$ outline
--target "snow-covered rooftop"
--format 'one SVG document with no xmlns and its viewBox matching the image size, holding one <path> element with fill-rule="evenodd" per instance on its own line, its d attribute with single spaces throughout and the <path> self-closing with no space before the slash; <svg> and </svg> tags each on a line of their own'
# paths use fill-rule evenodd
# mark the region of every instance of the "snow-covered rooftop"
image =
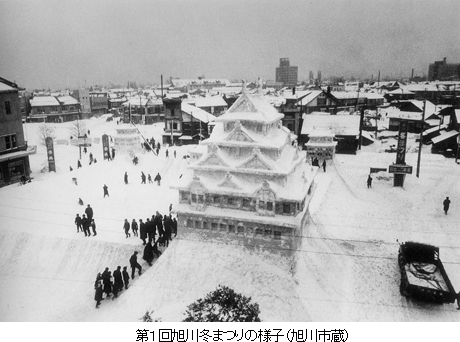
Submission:
<svg viewBox="0 0 460 342">
<path fill-rule="evenodd" d="M 210 107 L 227 106 L 227 104 L 224 99 L 220 96 L 212 96 L 208 97 L 199 97 L 195 98 L 195 106 L 198 107 Z"/>
<path fill-rule="evenodd" d="M 305 135 L 309 134 L 315 130 L 324 130 L 332 132 L 335 135 L 359 135 L 359 128 L 360 116 L 356 115 L 321 115 L 303 114 L 303 123 L 301 131 L 301 134 Z"/>
<path fill-rule="evenodd" d="M 43 106 L 59 106 L 60 104 L 54 96 L 36 96 L 30 100 L 30 104 L 32 107 Z"/>
</svg>

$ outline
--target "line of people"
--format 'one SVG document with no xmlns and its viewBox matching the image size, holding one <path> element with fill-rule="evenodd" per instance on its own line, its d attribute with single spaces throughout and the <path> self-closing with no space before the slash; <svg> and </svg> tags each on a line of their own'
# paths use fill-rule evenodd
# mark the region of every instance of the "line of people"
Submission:
<svg viewBox="0 0 460 342">
<path fill-rule="evenodd" d="M 141 172 L 141 184 L 146 184 L 146 180 L 148 179 L 148 183 L 153 183 L 154 180 L 157 184 L 159 187 L 161 184 L 161 176 L 158 172 L 153 181 L 150 174 L 149 173 L 147 178 L 146 176 L 142 170 Z M 129 178 L 127 172 L 125 172 L 124 177 L 124 182 L 127 186 L 129 183 Z"/>
<path fill-rule="evenodd" d="M 112 279 L 112 274 L 108 267 L 106 267 L 103 273 L 98 273 L 97 276 L 94 287 L 95 289 L 95 294 L 96 308 L 99 308 L 101 302 L 104 298 L 104 292 L 105 294 L 105 299 L 109 299 L 113 293 L 112 301 L 119 296 L 118 295 L 123 289 L 127 290 L 129 286 L 129 282 L 130 278 L 127 270 L 127 266 L 123 266 L 123 271 L 121 271 L 121 266 L 118 266 L 116 270 L 113 273 L 113 282 Z"/>
</svg>

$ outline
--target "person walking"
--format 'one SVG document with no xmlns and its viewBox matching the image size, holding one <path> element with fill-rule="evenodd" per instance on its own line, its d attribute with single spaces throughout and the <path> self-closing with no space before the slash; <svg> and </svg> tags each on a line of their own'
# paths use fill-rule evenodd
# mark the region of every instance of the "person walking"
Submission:
<svg viewBox="0 0 460 342">
<path fill-rule="evenodd" d="M 115 150 L 113 147 L 111 151 L 112 151 L 112 161 L 115 157 Z"/>
<path fill-rule="evenodd" d="M 78 169 L 82 167 L 80 160 L 78 160 L 77 165 L 77 169 Z"/>
<path fill-rule="evenodd" d="M 174 158 L 176 158 L 176 150 L 174 150 Z"/>
<path fill-rule="evenodd" d="M 94 299 L 96 302 L 96 307 L 94 308 L 98 309 L 103 298 L 103 291 L 102 284 L 99 282 L 101 281 L 97 281 L 95 289 L 95 295 Z"/>
<path fill-rule="evenodd" d="M 111 272 L 110 272 L 108 267 L 107 266 L 102 274 L 102 279 L 104 287 L 103 289 L 106 294 L 106 298 L 109 298 L 112 291 L 111 284 Z"/>
<path fill-rule="evenodd" d="M 165 154 L 166 158 L 169 158 L 169 153 L 168 149 L 166 149 Z"/>
<path fill-rule="evenodd" d="M 135 237 L 138 236 L 138 225 L 136 221 L 134 220 L 136 219 L 133 219 L 131 224 L 131 228 L 133 232 L 133 234 Z"/>
<path fill-rule="evenodd" d="M 174 237 L 177 237 L 177 219 L 175 218 L 173 218 L 172 227 L 172 232 L 174 235 Z"/>
<path fill-rule="evenodd" d="M 144 260 L 150 265 L 148 266 L 152 266 L 152 262 L 154 258 L 153 248 L 150 242 L 148 243 L 147 243 L 144 249 L 143 256 L 143 260 Z"/>
<path fill-rule="evenodd" d="M 85 214 L 86 214 L 89 221 L 90 223 L 93 217 L 93 210 L 90 205 L 91 204 L 88 204 L 86 209 L 85 210 Z"/>
<path fill-rule="evenodd" d="M 154 181 L 156 181 L 158 186 L 162 185 L 161 184 L 161 177 L 159 173 L 158 172 L 154 179 Z"/>
<path fill-rule="evenodd" d="M 118 294 L 118 292 L 123 290 L 123 286 L 124 286 L 122 277 L 121 266 L 118 266 L 116 270 L 113 272 L 114 282 L 114 289 L 116 289 Z"/>
<path fill-rule="evenodd" d="M 92 219 L 90 226 L 91 226 L 93 233 L 94 236 L 98 235 L 97 234 L 96 229 L 96 225 L 94 219 Z"/>
<path fill-rule="evenodd" d="M 130 237 L 132 235 L 129 233 L 130 225 L 127 219 L 125 219 L 123 228 L 124 228 L 126 236 L 126 238 Z"/>
<path fill-rule="evenodd" d="M 129 258 L 130 265 L 132 269 L 131 279 L 134 279 L 135 277 L 135 271 L 137 267 L 139 274 L 139 277 L 142 273 L 142 269 L 141 265 L 137 262 L 137 256 L 138 252 L 136 251 L 134 251 L 133 255 Z"/>
<path fill-rule="evenodd" d="M 78 215 L 80 214 L 76 214 L 75 223 L 75 224 L 77 227 L 77 234 L 79 231 L 83 231 L 82 224 L 82 218 Z"/>
<path fill-rule="evenodd" d="M 93 161 L 93 155 L 91 152 L 89 155 L 90 163 L 89 164 L 91 165 Z"/>
<path fill-rule="evenodd" d="M 109 196 L 110 197 L 108 192 L 108 188 L 106 184 L 105 183 L 103 187 L 104 195 L 104 199 L 105 197 L 105 196 Z"/>
<path fill-rule="evenodd" d="M 152 220 L 149 220 L 149 218 L 147 218 L 145 225 L 146 232 L 148 237 L 148 242 L 150 243 L 155 240 L 156 231 L 156 227 L 154 218 L 152 216 Z"/>
<path fill-rule="evenodd" d="M 146 178 L 145 174 L 141 171 L 141 184 L 146 184 Z"/>
<path fill-rule="evenodd" d="M 443 201 L 443 208 L 446 215 L 447 215 L 447 211 L 448 212 L 451 201 L 450 201 L 449 197 L 445 197 L 447 198 Z"/>
<path fill-rule="evenodd" d="M 127 271 L 127 266 L 124 266 L 123 269 L 122 273 L 123 279 L 125 290 L 127 290 L 129 286 L 129 275 Z"/>
<path fill-rule="evenodd" d="M 83 231 L 85 235 L 85 237 L 91 235 L 89 229 L 90 222 L 87 217 L 83 213 L 82 219 L 82 223 Z"/>
<path fill-rule="evenodd" d="M 148 180 L 149 184 L 154 182 L 152 180 L 152 179 L 150 174 L 148 174 Z"/>
<path fill-rule="evenodd" d="M 144 247 L 146 244 L 147 233 L 146 228 L 146 223 L 143 222 L 142 219 L 139 219 L 139 226 L 140 234 L 140 238 L 143 242 Z"/>
<path fill-rule="evenodd" d="M 369 175 L 367 181 L 367 186 L 368 188 L 372 188 L 372 180 L 373 180 L 371 176 L 372 175 Z"/>
<path fill-rule="evenodd" d="M 326 171 L 326 160 L 324 160 L 322 164 L 323 170 L 325 173 Z"/>
<path fill-rule="evenodd" d="M 127 172 L 125 172 L 124 177 L 124 183 L 127 184 L 128 184 L 128 176 Z"/>
</svg>

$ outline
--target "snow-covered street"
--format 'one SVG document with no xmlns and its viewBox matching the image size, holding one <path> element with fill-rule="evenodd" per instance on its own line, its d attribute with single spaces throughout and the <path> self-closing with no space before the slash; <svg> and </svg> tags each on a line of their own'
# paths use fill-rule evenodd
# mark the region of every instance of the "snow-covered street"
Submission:
<svg viewBox="0 0 460 342">
<path fill-rule="evenodd" d="M 457 209 L 460 201 L 460 166 L 442 156 L 430 154 L 428 146 L 423 148 L 420 178 L 415 177 L 417 153 L 412 151 L 406 155 L 406 162 L 414 167 L 414 174 L 406 176 L 404 188 L 393 188 L 393 179 L 383 174 L 373 174 L 373 186 L 368 190 L 366 182 L 370 167 L 385 167 L 394 162 L 395 154 L 378 152 L 379 142 L 363 148 L 357 155 L 336 155 L 334 164 L 316 174 L 314 195 L 310 205 L 310 220 L 297 257 L 296 269 L 291 269 L 289 260 L 273 254 L 252 251 L 244 247 L 210 240 L 200 241 L 182 237 L 180 233 L 151 267 L 142 261 L 145 272 L 116 301 L 103 301 L 99 310 L 94 309 L 94 283 L 97 273 L 107 267 L 128 266 L 128 258 L 136 249 L 142 254 L 142 241 L 136 237 L 124 238 L 123 221 L 150 217 L 157 211 L 166 215 L 170 204 L 178 203 L 178 191 L 169 188 L 178 180 L 188 163 L 182 156 L 186 154 L 189 147 L 169 148 L 170 158 L 165 157 L 165 146 L 158 157 L 150 153 L 139 153 L 139 165 L 134 165 L 128 155 L 117 154 L 113 161 L 103 161 L 101 144 L 94 144 L 82 158 L 83 167 L 77 170 L 78 146 L 55 142 L 69 140 L 71 123 L 54 124 L 56 136 L 54 145 L 57 173 L 39 172 L 46 165 L 45 148 L 39 144 L 37 133 L 40 123 L 28 124 L 24 127 L 29 145 L 38 145 L 37 154 L 30 156 L 33 181 L 23 186 L 15 184 L 0 189 L 1 202 L 0 209 L 0 321 L 137 321 L 147 311 L 154 311 L 152 316 L 163 321 L 181 321 L 188 305 L 221 285 L 228 286 L 259 303 L 262 321 L 459 321 L 455 304 L 436 305 L 417 302 L 399 295 L 400 274 L 397 262 L 398 240 L 428 243 L 440 247 L 440 255 L 455 290 L 460 290 L 460 213 Z M 77 232 L 74 222 L 75 214 L 81 214 L 88 203 L 93 208 L 98 235 L 89 237 Z M 106 122 L 104 118 L 94 118 L 84 121 L 93 138 L 114 132 L 117 122 Z M 138 127 L 145 137 L 160 141 L 164 123 Z M 141 171 L 154 177 L 158 171 L 162 177 L 162 184 L 141 184 Z M 448 195 L 452 202 L 448 216 L 442 212 L 442 201 Z M 90 151 L 97 159 L 97 164 L 88 165 Z M 108 186 L 110 197 L 103 198 L 103 184 Z M 125 171 L 129 176 L 129 185 L 122 182 Z M 84 206 L 77 205 L 78 198 L 82 198 Z M 171 158 L 174 148 L 178 158 Z M 71 179 L 77 178 L 78 186 Z"/>
</svg>

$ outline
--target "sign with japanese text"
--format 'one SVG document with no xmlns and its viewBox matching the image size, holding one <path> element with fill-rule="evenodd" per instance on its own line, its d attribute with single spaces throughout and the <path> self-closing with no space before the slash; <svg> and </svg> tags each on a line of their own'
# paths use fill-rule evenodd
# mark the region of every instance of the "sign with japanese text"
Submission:
<svg viewBox="0 0 460 342">
<path fill-rule="evenodd" d="M 53 140 L 51 137 L 47 137 L 45 140 L 46 148 L 47 152 L 47 156 L 49 167 L 49 172 L 53 171 L 55 172 L 56 171 L 55 164 L 54 148 L 53 144 Z"/>
<path fill-rule="evenodd" d="M 408 165 L 399 165 L 395 164 L 393 165 L 389 165 L 389 173 L 410 174 L 412 174 L 412 166 Z"/>
<path fill-rule="evenodd" d="M 407 134 L 408 126 L 407 121 L 403 120 L 401 120 L 399 126 L 398 141 L 397 145 L 396 164 L 400 164 L 404 165 L 405 163 L 405 158 L 407 139 Z"/>
<path fill-rule="evenodd" d="M 103 160 L 110 159 L 110 155 L 109 144 L 108 135 L 104 134 L 102 137 L 103 157 L 105 159 Z"/>
</svg>

